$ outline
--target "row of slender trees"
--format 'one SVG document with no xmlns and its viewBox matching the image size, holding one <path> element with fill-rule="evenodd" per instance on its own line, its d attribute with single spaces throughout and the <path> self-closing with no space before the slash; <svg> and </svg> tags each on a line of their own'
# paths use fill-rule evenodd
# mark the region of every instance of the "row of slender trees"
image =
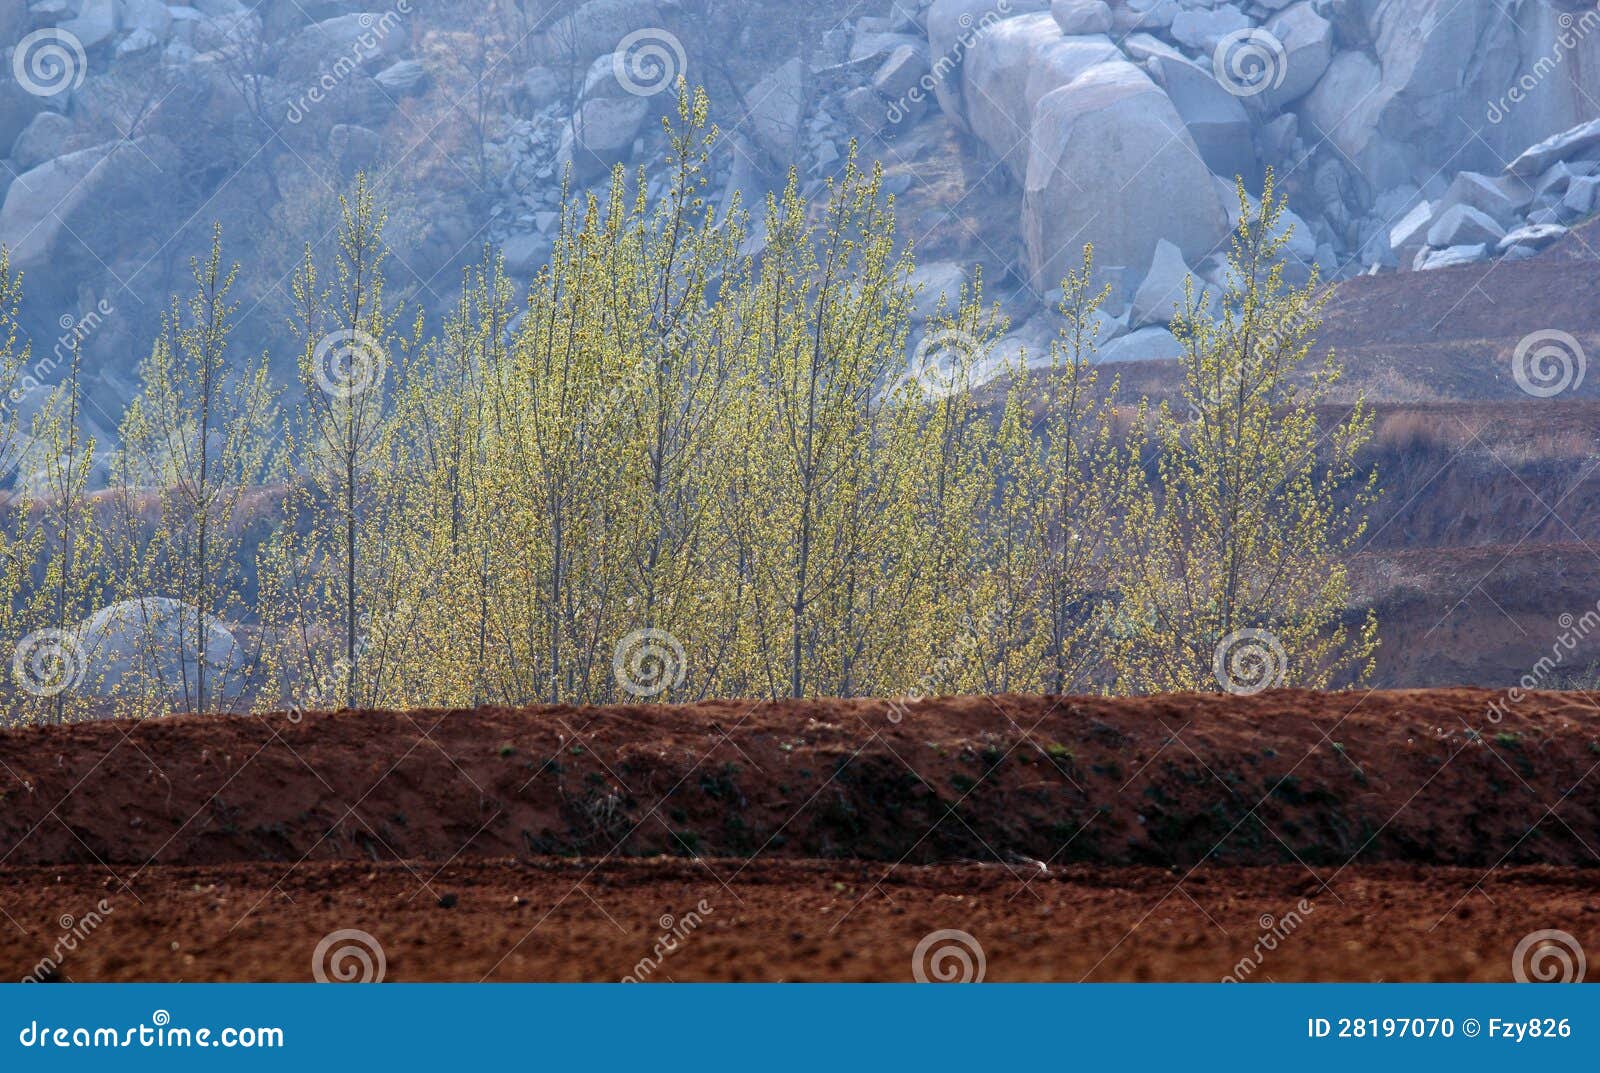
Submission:
<svg viewBox="0 0 1600 1073">
<path fill-rule="evenodd" d="M 1185 347 L 1183 405 L 1117 410 L 1093 363 L 1098 304 L 1091 255 L 1063 282 L 1062 331 L 1046 355 L 1002 371 L 998 398 L 969 391 L 1005 326 L 977 283 L 939 311 L 908 372 L 913 265 L 877 176 L 849 166 L 816 208 L 791 184 L 757 214 L 715 212 L 701 196 L 712 139 L 703 95 L 682 95 L 664 175 L 616 173 L 608 195 L 568 209 L 548 267 L 521 293 L 491 255 L 467 274 L 459 302 L 436 336 L 385 291 L 384 215 L 363 178 L 344 201 L 337 253 L 324 263 L 308 248 L 292 283 L 300 403 L 287 405 L 263 358 L 245 361 L 228 348 L 238 312 L 219 234 L 195 273 L 194 295 L 170 307 L 115 445 L 110 491 L 89 493 L 91 445 L 80 441 L 78 359 L 25 428 L 11 407 L 0 447 L 33 456 L 44 487 L 9 498 L 0 530 L 0 632 L 19 645 L 11 710 L 21 720 L 293 704 L 360 707 L 948 692 L 1221 689 L 1231 675 L 1317 686 L 1365 677 L 1376 645 L 1374 622 L 1349 619 L 1347 556 L 1361 536 L 1375 487 L 1356 464 L 1371 423 L 1359 405 L 1330 425 L 1317 419 L 1339 367 L 1309 354 L 1321 288 L 1284 283 L 1279 201 L 1270 181 L 1258 205 L 1245 198 L 1220 322 L 1192 292 L 1175 309 L 1173 328 Z M 135 627 L 138 670 L 106 683 L 81 621 L 108 602 L 168 597 L 194 612 Z M 29 358 L 11 330 L 0 353 L 0 390 L 26 376 Z M 0 259 L 0 314 L 14 330 L 20 283 Z M 43 633 L 68 652 L 40 671 L 21 650 Z M 212 623 L 230 628 L 241 650 L 222 662 L 206 647 Z M 271 536 L 246 546 L 252 514 L 271 510 Z M 26 688 L 41 673 L 71 674 L 70 688 Z"/>
</svg>

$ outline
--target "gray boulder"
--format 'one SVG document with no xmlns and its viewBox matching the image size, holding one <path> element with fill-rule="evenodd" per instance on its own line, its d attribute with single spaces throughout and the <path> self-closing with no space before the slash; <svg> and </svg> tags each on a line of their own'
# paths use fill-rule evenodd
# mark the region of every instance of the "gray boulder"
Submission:
<svg viewBox="0 0 1600 1073">
<path fill-rule="evenodd" d="M 1168 329 L 1161 327 L 1146 327 L 1118 337 L 1101 346 L 1096 357 L 1096 364 L 1137 361 L 1160 360 L 1174 360 L 1183 354 L 1183 346 Z"/>
<path fill-rule="evenodd" d="M 1487 247 L 1482 244 L 1452 246 L 1441 250 L 1427 251 L 1415 268 L 1424 271 L 1451 267 L 1483 261 L 1486 257 Z"/>
<path fill-rule="evenodd" d="M 1508 232 L 1497 245 L 1497 251 L 1503 253 L 1515 246 L 1537 250 L 1556 241 L 1568 232 L 1568 228 L 1555 224 L 1528 224 Z"/>
<path fill-rule="evenodd" d="M 1505 169 L 1509 175 L 1525 178 L 1538 175 L 1557 163 L 1568 160 L 1600 144 L 1600 119 L 1594 119 L 1540 140 L 1521 152 Z"/>
<path fill-rule="evenodd" d="M 1155 254 L 1143 281 L 1135 293 L 1131 305 L 1130 326 L 1136 329 L 1151 325 L 1165 326 L 1171 322 L 1176 309 L 1186 302 L 1186 285 L 1192 287 L 1192 294 L 1202 308 L 1209 309 L 1215 305 L 1218 296 L 1206 283 L 1190 271 L 1177 247 L 1164 239 L 1158 242 Z"/>
<path fill-rule="evenodd" d="M 962 287 L 967 279 L 961 265 L 948 261 L 938 261 L 919 265 L 910 278 L 910 284 L 920 289 L 914 301 L 913 315 L 916 320 L 928 320 L 936 314 L 942 299 L 947 309 L 954 311 L 961 300 Z"/>
<path fill-rule="evenodd" d="M 1146 63 L 1146 69 L 1166 93 L 1181 117 L 1206 165 L 1214 174 L 1230 179 L 1242 176 L 1249 188 L 1259 185 L 1260 167 L 1256 157 L 1249 118 L 1240 99 L 1223 88 L 1210 71 L 1180 57 L 1153 56 Z"/>
<path fill-rule="evenodd" d="M 908 45 L 901 45 L 889 54 L 873 77 L 872 88 L 886 99 L 893 100 L 906 96 L 929 71 L 926 50 Z"/>
<path fill-rule="evenodd" d="M 46 111 L 35 115 L 13 144 L 10 155 L 15 165 L 24 170 L 33 168 L 61 154 L 64 146 L 74 130 L 72 121 L 65 116 L 54 112 Z"/>
<path fill-rule="evenodd" d="M 934 0 L 927 12 L 927 29 L 930 51 L 930 66 L 935 82 L 935 95 L 942 110 L 959 128 L 972 131 L 967 119 L 965 93 L 962 76 L 967 58 L 983 37 L 995 27 L 1016 16 L 1045 9 L 1049 5 L 1043 0 Z"/>
<path fill-rule="evenodd" d="M 386 68 L 374 76 L 374 80 L 388 92 L 395 95 L 409 95 L 421 92 L 428 82 L 428 73 L 423 64 L 416 60 L 403 60 Z"/>
<path fill-rule="evenodd" d="M 1427 244 L 1428 229 L 1434 217 L 1433 206 L 1428 202 L 1423 200 L 1406 213 L 1389 231 L 1389 245 L 1400 263 L 1408 265 L 1413 261 L 1419 249 Z"/>
<path fill-rule="evenodd" d="M 749 95 L 750 113 L 747 121 L 758 145 L 774 160 L 786 166 L 795 154 L 806 105 L 803 62 L 796 56 L 772 71 L 758 83 Z"/>
<path fill-rule="evenodd" d="M 75 36 L 87 51 L 111 39 L 118 29 L 119 0 L 79 0 L 76 17 L 60 23 L 61 29 Z"/>
<path fill-rule="evenodd" d="M 1116 5 L 1113 10 L 1113 31 L 1121 36 L 1135 30 L 1164 31 L 1170 28 L 1183 7 L 1175 0 L 1127 0 Z"/>
<path fill-rule="evenodd" d="M 1053 0 L 1050 13 L 1065 35 L 1071 36 L 1108 33 L 1113 27 L 1112 9 L 1104 0 Z"/>
<path fill-rule="evenodd" d="M 1561 208 L 1564 214 L 1575 220 L 1588 216 L 1595 211 L 1597 188 L 1600 188 L 1600 177 L 1592 176 L 1584 176 L 1571 180 L 1561 202 Z"/>
<path fill-rule="evenodd" d="M 1261 99 L 1269 110 L 1276 111 L 1303 96 L 1314 87 L 1326 71 L 1333 54 L 1332 24 L 1317 13 L 1310 0 L 1304 0 L 1279 13 L 1266 23 L 1266 29 L 1282 43 L 1284 59 L 1282 80 L 1262 91 Z"/>
<path fill-rule="evenodd" d="M 1492 177 L 1474 172 L 1462 172 L 1456 176 L 1435 208 L 1440 215 L 1456 205 L 1466 205 L 1492 218 L 1503 227 L 1509 226 L 1521 216 L 1533 199 L 1533 189 L 1519 179 L 1510 176 Z"/>
<path fill-rule="evenodd" d="M 1458 203 L 1440 214 L 1430 226 L 1428 232 L 1428 245 L 1435 248 L 1480 245 L 1495 246 L 1504 235 L 1506 230 L 1491 217 L 1477 209 Z"/>
<path fill-rule="evenodd" d="M 603 174 L 613 166 L 627 159 L 651 106 L 647 98 L 629 96 L 620 98 L 598 98 L 581 103 L 564 130 L 557 156 L 562 165 L 571 162 L 575 174 L 582 180 Z"/>
<path fill-rule="evenodd" d="M 160 173 L 153 161 L 175 159 L 175 149 L 162 139 L 151 137 L 93 147 L 52 159 L 22 174 L 10 187 L 0 211 L 0 242 L 10 247 L 13 268 L 32 273 L 34 282 L 60 277 L 63 283 L 84 260 L 99 264 L 99 256 L 91 251 L 116 248 L 106 243 L 108 230 L 129 237 L 148 231 L 151 199 Z M 40 297 L 31 288 L 30 298 Z"/>
<path fill-rule="evenodd" d="M 1230 4 L 1220 4 L 1209 9 L 1203 8 L 1186 9 L 1179 12 L 1171 23 L 1170 33 L 1173 39 L 1195 51 L 1210 55 L 1226 35 L 1250 28 L 1254 23 L 1237 8 Z"/>
<path fill-rule="evenodd" d="M 1067 269 L 1079 263 L 1083 243 L 1094 243 L 1097 263 L 1108 266 L 1149 265 L 1162 238 L 1174 243 L 1188 261 L 1205 257 L 1225 239 L 1229 227 L 1211 176 L 1171 101 L 1142 71 L 1125 61 L 1100 64 L 1062 88 L 1047 94 L 1038 105 L 1024 190 L 1022 227 L 1030 277 L 1041 293 L 1057 285 Z"/>
</svg>

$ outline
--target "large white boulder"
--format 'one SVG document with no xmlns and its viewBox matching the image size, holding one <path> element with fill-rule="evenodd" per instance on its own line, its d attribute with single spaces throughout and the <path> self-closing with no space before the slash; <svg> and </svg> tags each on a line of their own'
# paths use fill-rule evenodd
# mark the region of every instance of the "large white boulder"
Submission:
<svg viewBox="0 0 1600 1073">
<path fill-rule="evenodd" d="M 147 137 L 88 148 L 49 160 L 20 175 L 9 187 L 0 215 L 0 243 L 10 247 L 12 268 L 30 273 L 30 300 L 45 300 L 39 288 L 55 282 L 77 284 L 73 273 L 99 264 L 110 237 L 125 237 L 148 227 L 148 209 L 161 175 L 154 162 L 175 157 L 174 147 L 160 138 Z"/>
<path fill-rule="evenodd" d="M 1043 97 L 1036 112 L 1024 194 L 1022 226 L 1030 276 L 1037 290 L 1048 291 L 1079 261 L 1083 244 L 1093 242 L 1097 264 L 1109 267 L 1148 266 L 1161 239 L 1171 241 L 1191 263 L 1209 255 L 1226 237 L 1229 227 L 1212 178 L 1171 101 L 1140 69 L 1124 61 L 1098 65 L 1069 84 Z"/>
<path fill-rule="evenodd" d="M 1278 40 L 1283 50 L 1283 68 L 1281 80 L 1276 79 L 1261 93 L 1262 103 L 1270 110 L 1278 110 L 1303 96 L 1315 86 L 1327 69 L 1333 54 L 1333 25 L 1317 13 L 1310 0 L 1302 0 L 1271 18 L 1266 24 L 1266 30 Z"/>
<path fill-rule="evenodd" d="M 1171 322 L 1178 308 L 1184 306 L 1190 293 L 1202 309 L 1212 310 L 1220 297 L 1202 280 L 1190 271 L 1177 247 L 1163 238 L 1158 244 L 1150 266 L 1132 299 L 1130 325 L 1136 329 L 1152 325 L 1167 326 Z"/>
<path fill-rule="evenodd" d="M 1527 178 L 1537 176 L 1559 162 L 1567 160 L 1600 144 L 1600 119 L 1594 119 L 1545 138 L 1522 151 L 1505 169 L 1509 175 Z"/>
<path fill-rule="evenodd" d="M 933 0 L 926 19 L 930 50 L 930 69 L 937 101 L 945 115 L 960 128 L 969 130 L 962 74 L 967 59 L 981 39 L 995 27 L 1014 17 L 1047 9 L 1046 0 Z"/>
<path fill-rule="evenodd" d="M 216 618 L 206 615 L 203 631 L 197 608 L 170 598 L 149 596 L 112 604 L 86 619 L 75 632 L 86 664 L 84 687 L 100 697 L 155 690 L 171 704 L 196 699 L 199 673 L 204 660 L 207 697 L 226 702 L 240 698 L 245 686 L 246 657 L 233 635 Z"/>
<path fill-rule="evenodd" d="M 1229 92 L 1217 81 L 1212 72 L 1182 57 L 1153 54 L 1145 63 L 1146 68 L 1172 101 L 1195 143 L 1204 162 L 1213 173 L 1228 179 L 1242 177 L 1250 188 L 1259 185 L 1259 170 L 1249 117 L 1239 98 Z"/>
<path fill-rule="evenodd" d="M 793 58 L 771 71 L 750 93 L 750 114 L 748 118 L 751 133 L 759 145 L 775 160 L 785 167 L 796 153 L 801 123 L 805 112 L 805 95 L 802 62 L 799 58 Z"/>
<path fill-rule="evenodd" d="M 1001 23 L 977 39 L 961 71 L 968 129 L 1005 163 L 1018 182 L 1025 178 L 1035 110 L 1043 96 L 1064 86 L 1095 65 L 1121 56 L 1115 46 L 1104 36 L 1065 37 L 1056 21 L 1047 12 L 1020 16 Z"/>
<path fill-rule="evenodd" d="M 1170 240 L 1190 262 L 1203 258 L 1227 238 L 1227 221 L 1210 174 L 1171 101 L 1146 74 L 1126 61 L 1099 65 L 1039 101 L 1022 201 L 1022 234 L 1034 287 L 1048 292 L 1082 256 L 1082 243 L 1094 243 L 1094 258 L 1100 265 L 1148 265 L 1159 240 Z"/>
</svg>

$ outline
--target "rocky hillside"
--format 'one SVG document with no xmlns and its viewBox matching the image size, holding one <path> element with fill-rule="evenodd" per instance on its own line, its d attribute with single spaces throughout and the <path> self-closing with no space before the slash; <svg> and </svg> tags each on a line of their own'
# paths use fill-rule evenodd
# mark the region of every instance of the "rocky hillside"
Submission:
<svg viewBox="0 0 1600 1073">
<path fill-rule="evenodd" d="M 53 379 L 66 337 L 80 335 L 95 372 L 93 419 L 113 428 L 168 292 L 187 286 L 188 260 L 220 219 L 247 267 L 240 343 L 280 350 L 287 272 L 305 243 L 327 243 L 341 187 L 360 168 L 382 176 L 393 218 L 395 284 L 427 311 L 451 299 L 463 265 L 494 243 L 524 279 L 542 263 L 566 196 L 603 182 L 609 166 L 657 159 L 677 78 L 708 87 L 722 135 L 715 147 L 712 199 L 757 202 L 795 165 L 810 195 L 841 167 L 852 139 L 885 165 L 907 238 L 917 244 L 929 307 L 980 267 L 1016 325 L 1007 347 L 1036 352 L 1056 327 L 1048 296 L 1085 241 L 1116 292 L 1102 328 L 1105 361 L 1170 357 L 1175 345 L 1163 326 L 1187 275 L 1206 293 L 1220 286 L 1237 176 L 1253 187 L 1270 164 L 1291 196 L 1293 273 L 1338 277 L 1530 257 L 1592 211 L 1600 179 L 1600 13 L 1560 0 L 1235 0 L 881 0 L 874 4 L 651 0 L 438 2 L 352 0 L 1 0 L 0 238 L 25 274 L 38 380 Z"/>
</svg>

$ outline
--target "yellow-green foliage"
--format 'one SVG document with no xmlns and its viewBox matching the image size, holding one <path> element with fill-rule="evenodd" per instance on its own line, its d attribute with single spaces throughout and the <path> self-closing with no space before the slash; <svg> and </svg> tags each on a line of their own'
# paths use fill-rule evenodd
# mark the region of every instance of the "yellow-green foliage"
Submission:
<svg viewBox="0 0 1600 1073">
<path fill-rule="evenodd" d="M 913 263 L 878 175 L 849 164 L 814 205 L 801 196 L 797 176 L 762 205 L 715 210 L 704 198 L 711 130 L 703 95 L 683 93 L 667 128 L 672 154 L 656 186 L 618 167 L 604 196 L 566 205 L 549 263 L 521 294 L 491 250 L 463 275 L 461 297 L 436 338 L 396 331 L 404 311 L 384 295 L 384 215 L 364 177 L 342 204 L 338 249 L 330 267 L 307 251 L 291 285 L 303 403 L 274 470 L 275 397 L 262 368 L 225 372 L 232 281 L 215 246 L 185 314 L 175 305 L 123 431 L 127 483 L 158 487 L 157 539 L 136 554 L 104 555 L 85 506 L 86 449 L 74 441 L 75 377 L 57 393 L 35 432 L 48 446 L 51 496 L 32 525 L 15 509 L 4 538 L 44 585 L 0 563 L 10 636 L 41 624 L 70 629 L 106 582 L 117 592 L 174 596 L 251 630 L 258 704 L 389 706 L 684 700 L 710 696 L 925 695 L 938 692 L 1217 689 L 1216 649 L 1236 631 L 1270 630 L 1287 654 L 1281 680 L 1314 686 L 1365 677 L 1376 641 L 1373 622 L 1347 628 L 1348 565 L 1374 491 L 1353 461 L 1371 426 L 1360 405 L 1325 430 L 1316 412 L 1340 372 L 1331 355 L 1310 366 L 1309 341 L 1326 293 L 1282 282 L 1279 201 L 1269 181 L 1258 212 L 1245 199 L 1220 326 L 1187 294 L 1173 326 L 1186 348 L 1184 410 L 1139 408 L 1128 434 L 1093 363 L 1099 307 L 1091 250 L 1063 282 L 1062 329 L 1046 353 L 998 370 L 986 366 L 1005 325 L 977 281 L 938 308 L 909 367 Z M 261 552 L 256 608 L 241 606 L 235 527 L 242 484 L 265 478 L 288 486 L 276 535 Z M 15 307 L 16 285 L 0 260 L 0 312 Z M 0 353 L 0 388 L 22 363 L 9 342 Z M 998 373 L 987 407 L 969 387 Z"/>
<path fill-rule="evenodd" d="M 1120 590 L 1114 662 L 1116 686 L 1125 691 L 1213 690 L 1230 677 L 1226 651 L 1241 642 L 1250 665 L 1239 668 L 1247 687 L 1279 681 L 1312 687 L 1369 673 L 1377 641 L 1374 618 L 1352 628 L 1341 620 L 1350 595 L 1349 559 L 1364 531 L 1377 475 L 1358 481 L 1354 454 L 1371 438 L 1371 413 L 1359 402 L 1323 429 L 1318 416 L 1342 370 L 1330 351 L 1318 362 L 1311 357 L 1311 338 L 1328 295 L 1315 274 L 1300 288 L 1285 284 L 1281 252 L 1290 235 L 1279 223 L 1286 203 L 1276 196 L 1270 170 L 1258 210 L 1252 208 L 1241 183 L 1238 189 L 1242 218 L 1234 237 L 1220 322 L 1213 320 L 1190 285 L 1172 326 L 1183 346 L 1186 413 L 1160 407 L 1147 445 L 1155 460 L 1129 497 L 1116 569 Z M 1269 630 L 1282 652 L 1251 642 L 1245 631 Z M 1353 484 L 1357 491 L 1339 504 L 1334 490 Z"/>
<path fill-rule="evenodd" d="M 209 258 L 190 264 L 196 290 L 184 306 L 174 300 L 164 319 L 164 329 L 141 369 L 142 393 L 132 401 L 122 423 L 111 513 L 119 538 L 112 556 L 118 596 L 124 600 L 156 595 L 174 597 L 196 610 L 193 617 L 177 616 L 177 681 L 163 685 L 153 671 L 169 638 L 157 635 L 148 615 L 133 616 L 143 667 L 123 676 L 118 705 L 137 713 L 141 704 L 157 712 L 172 692 L 183 709 L 202 712 L 218 708 L 218 694 L 237 693 L 248 683 L 226 679 L 231 668 L 205 660 L 205 622 L 238 622 L 250 612 L 244 600 L 238 509 L 246 489 L 264 480 L 272 470 L 277 392 L 269 380 L 265 356 L 253 365 L 233 360 L 227 346 L 238 305 L 230 299 L 239 266 L 223 267 L 220 229 L 215 229 Z"/>
</svg>

